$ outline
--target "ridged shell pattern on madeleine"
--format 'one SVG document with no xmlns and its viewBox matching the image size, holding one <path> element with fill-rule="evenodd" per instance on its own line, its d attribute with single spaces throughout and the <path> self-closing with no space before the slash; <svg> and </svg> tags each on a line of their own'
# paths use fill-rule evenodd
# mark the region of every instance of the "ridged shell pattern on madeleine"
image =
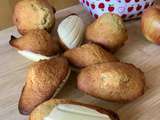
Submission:
<svg viewBox="0 0 160 120">
<path fill-rule="evenodd" d="M 79 89 L 92 96 L 106 100 L 118 102 L 126 102 L 134 100 L 140 96 L 143 95 L 144 91 L 145 83 L 144 78 L 145 80 L 143 72 L 141 72 L 141 70 L 137 68 L 133 65 L 125 63 L 118 62 L 114 62 L 112 63 L 105 63 L 89 66 L 81 70 L 80 74 L 78 76 L 78 80 L 77 84 Z"/>
<path fill-rule="evenodd" d="M 63 85 L 66 81 L 70 73 L 70 69 L 67 60 L 63 57 L 58 57 L 48 60 L 44 60 L 37 62 L 34 63 L 29 67 L 25 85 L 21 94 L 21 96 L 19 102 L 19 109 L 20 113 L 25 114 L 29 114 L 36 106 L 49 99 L 56 93 L 57 94 L 56 90 L 59 90 L 59 86 L 60 88 L 62 83 Z"/>
<path fill-rule="evenodd" d="M 81 67 L 80 68 L 95 64 L 99 63 L 108 62 L 113 62 L 120 61 L 112 55 L 112 54 L 105 50 L 101 47 L 99 45 L 93 44 L 85 44 L 81 46 L 76 48 L 71 49 L 65 52 L 64 55 L 69 61 L 71 64 L 77 67 Z"/>
<path fill-rule="evenodd" d="M 69 49 L 74 48 L 78 46 L 82 43 L 85 29 L 85 26 L 82 19 L 77 15 L 71 15 L 67 17 L 59 24 L 58 29 L 57 31 L 61 42 L 62 47 L 66 49 Z"/>
<path fill-rule="evenodd" d="M 35 56 L 38 55 L 44 56 L 47 57 L 51 57 L 59 53 L 60 50 L 57 38 L 53 37 L 47 32 L 45 30 L 35 29 L 37 30 L 33 30 L 29 32 L 23 36 L 19 38 L 16 38 L 18 39 L 12 37 L 12 38 L 9 43 L 10 43 L 10 45 L 18 50 L 18 52 L 22 53 L 23 52 L 29 52 L 33 54 L 33 52 Z M 32 59 L 35 57 L 28 57 L 28 56 L 24 54 L 22 54 L 26 57 L 32 60 L 37 61 L 40 59 L 42 58 L 40 57 L 36 57 L 38 58 Z"/>
</svg>

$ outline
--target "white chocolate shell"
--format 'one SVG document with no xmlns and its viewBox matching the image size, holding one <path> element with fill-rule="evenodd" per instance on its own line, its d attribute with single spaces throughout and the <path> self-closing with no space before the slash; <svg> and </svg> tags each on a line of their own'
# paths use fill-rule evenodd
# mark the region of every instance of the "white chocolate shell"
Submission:
<svg viewBox="0 0 160 120">
<path fill-rule="evenodd" d="M 59 24 L 58 28 L 57 32 L 58 30 L 58 34 L 62 44 L 67 48 L 70 49 L 74 48 L 80 45 L 83 39 L 84 34 L 85 26 L 82 19 L 79 16 L 75 15 L 70 15 L 70 16 L 66 18 Z"/>
<path fill-rule="evenodd" d="M 101 113 L 95 110 L 84 106 L 71 104 L 60 104 L 56 106 L 55 106 L 48 116 L 43 119 L 46 120 L 83 120 L 81 119 L 86 120 L 111 120 L 111 119 L 108 115 L 104 114 Z"/>
<path fill-rule="evenodd" d="M 30 51 L 21 50 L 23 51 L 19 50 L 18 49 L 18 53 L 30 60 L 34 61 L 47 60 L 53 57 L 48 57 L 43 55 L 34 53 Z M 55 57 L 55 56 L 54 55 L 54 57 Z"/>
</svg>

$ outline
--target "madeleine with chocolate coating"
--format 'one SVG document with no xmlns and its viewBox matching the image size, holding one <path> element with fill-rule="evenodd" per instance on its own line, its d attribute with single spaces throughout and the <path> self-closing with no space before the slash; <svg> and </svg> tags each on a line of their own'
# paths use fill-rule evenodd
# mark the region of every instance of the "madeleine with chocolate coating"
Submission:
<svg viewBox="0 0 160 120">
<path fill-rule="evenodd" d="M 67 109 L 68 111 L 69 109 L 68 115 L 69 115 L 68 117 L 72 117 L 69 120 L 77 120 L 75 117 L 77 115 L 79 115 L 81 118 L 83 120 L 83 117 L 86 119 L 86 117 L 96 117 L 93 119 L 97 119 L 95 118 L 98 117 L 102 116 L 102 120 L 115 120 L 119 120 L 119 119 L 118 115 L 114 112 L 110 110 L 105 109 L 100 107 L 88 104 L 77 102 L 72 100 L 62 99 L 52 99 L 50 100 L 45 102 L 41 104 L 33 110 L 31 114 L 30 115 L 29 120 L 46 120 L 45 118 L 49 116 L 53 110 L 56 109 L 60 105 L 65 106 L 65 105 L 70 107 L 65 107 L 65 110 L 59 114 L 56 114 L 61 116 L 52 117 L 49 117 L 50 119 L 51 120 L 58 120 L 58 119 L 62 120 L 68 120 L 64 116 L 63 118 L 64 114 L 67 118 Z M 90 116 L 90 113 L 88 112 L 81 111 L 82 110 L 89 111 L 93 113 L 93 112 L 100 115 L 99 116 Z M 75 106 L 76 110 L 74 114 L 74 110 L 73 106 Z M 61 111 L 64 107 L 61 107 L 62 108 L 58 110 Z M 87 119 L 87 120 L 91 120 L 89 119 Z M 86 114 L 88 115 L 83 115 Z M 54 111 L 53 113 L 55 113 Z M 63 113 L 65 112 L 65 114 Z M 106 119 L 105 118 L 106 115 Z M 55 118 L 59 118 L 57 119 Z M 80 115 L 79 113 L 80 112 Z"/>
<path fill-rule="evenodd" d="M 31 60 L 36 61 L 42 60 L 45 59 L 49 59 L 54 56 L 58 54 L 60 51 L 59 43 L 57 38 L 50 35 L 47 31 L 39 29 L 35 29 L 37 30 L 32 30 L 27 33 L 19 38 L 15 38 L 12 36 L 11 40 L 9 42 L 10 45 L 15 48 L 18 52 L 19 53 L 25 57 Z"/>
<path fill-rule="evenodd" d="M 30 65 L 28 71 L 25 84 L 20 97 L 19 104 L 19 109 L 20 113 L 27 115 L 30 114 L 33 109 L 38 105 L 42 103 L 47 100 L 49 100 L 52 96 L 55 97 L 68 79 L 70 73 L 70 69 L 69 65 L 67 61 L 64 57 L 57 57 L 49 60 L 43 60 L 38 62 L 34 62 L 34 63 Z"/>
</svg>

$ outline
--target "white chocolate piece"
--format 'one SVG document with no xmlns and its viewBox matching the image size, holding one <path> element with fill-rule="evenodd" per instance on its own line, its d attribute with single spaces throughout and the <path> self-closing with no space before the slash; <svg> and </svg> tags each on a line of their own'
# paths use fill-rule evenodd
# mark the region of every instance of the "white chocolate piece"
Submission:
<svg viewBox="0 0 160 120">
<path fill-rule="evenodd" d="M 55 106 L 48 116 L 47 116 L 42 120 L 111 120 L 111 119 L 108 115 L 104 114 L 101 113 L 93 109 L 90 109 L 90 108 L 78 105 L 70 104 L 60 104 L 56 106 Z"/>
<path fill-rule="evenodd" d="M 49 59 L 53 57 L 48 57 L 43 55 L 34 53 L 29 51 L 23 50 L 19 50 L 18 53 L 27 58 L 33 61 L 34 61 L 44 60 Z"/>
<path fill-rule="evenodd" d="M 85 26 L 82 20 L 79 16 L 75 15 L 70 15 L 70 16 L 66 18 L 59 24 L 58 29 L 57 31 L 61 41 L 67 48 L 71 49 L 76 47 L 80 45 L 83 39 L 85 28 Z"/>
</svg>

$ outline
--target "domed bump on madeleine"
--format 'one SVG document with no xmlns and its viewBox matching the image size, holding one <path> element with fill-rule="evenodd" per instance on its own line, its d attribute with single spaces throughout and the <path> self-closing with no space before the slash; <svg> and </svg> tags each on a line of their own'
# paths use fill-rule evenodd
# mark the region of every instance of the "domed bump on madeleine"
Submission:
<svg viewBox="0 0 160 120">
<path fill-rule="evenodd" d="M 101 114 L 108 115 L 110 118 L 110 120 L 119 120 L 119 119 L 118 115 L 114 112 L 110 110 L 105 109 L 100 107 L 91 105 L 78 102 L 72 100 L 64 99 L 52 99 L 50 100 L 49 100 L 41 104 L 33 110 L 29 117 L 29 120 L 44 120 L 44 118 L 50 114 L 50 113 L 57 105 L 62 104 L 80 105 L 80 106 L 88 108 L 95 110 Z"/>
<path fill-rule="evenodd" d="M 21 34 L 25 34 L 29 31 L 35 29 L 44 29 L 48 31 L 52 31 L 51 30 L 54 25 L 55 21 L 55 11 L 53 7 L 51 6 L 47 0 L 22 0 L 16 3 L 13 14 L 13 22 L 15 26 L 16 26 L 18 30 Z"/>
<path fill-rule="evenodd" d="M 85 28 L 85 26 L 82 19 L 77 15 L 75 14 L 73 14 L 67 17 L 59 24 L 58 29 L 57 31 L 60 39 L 61 44 L 64 49 L 69 49 L 74 48 L 80 45 L 83 39 Z"/>
<path fill-rule="evenodd" d="M 44 60 L 37 62 L 34 63 L 29 67 L 25 85 L 22 91 L 19 102 L 19 109 L 20 113 L 27 115 L 30 114 L 30 113 L 36 106 L 49 99 L 56 94 L 57 94 L 57 90 L 60 91 L 60 90 L 63 86 L 65 82 L 66 82 L 68 78 L 70 73 L 70 69 L 67 60 L 63 57 L 58 57 L 48 60 Z M 59 88 L 60 86 L 61 88 Z"/>
<path fill-rule="evenodd" d="M 115 58 L 112 54 L 105 50 L 101 47 L 98 45 L 91 43 L 93 44 L 85 44 L 79 47 L 71 49 L 65 52 L 64 55 L 68 60 L 69 62 L 75 66 L 80 68 L 95 64 L 99 63 L 108 62 L 114 62 L 119 61 L 119 60 Z"/>
<path fill-rule="evenodd" d="M 44 30 L 36 29 L 37 30 L 32 30 L 23 36 L 17 39 L 12 36 L 10 41 L 9 42 L 11 46 L 17 49 L 20 54 L 31 60 L 36 61 L 42 60 L 45 59 L 49 59 L 54 56 L 58 54 L 60 51 L 59 42 L 58 44 L 58 39 L 54 37 L 52 37 L 49 33 Z"/>
<path fill-rule="evenodd" d="M 120 48 L 125 42 L 128 38 L 128 36 L 126 28 L 121 17 L 115 14 L 111 13 L 105 13 L 87 27 L 86 30 L 85 34 L 86 40 L 91 41 L 93 42 L 101 45 L 112 52 L 114 52 Z"/>
<path fill-rule="evenodd" d="M 143 72 L 134 66 L 133 65 L 119 62 L 114 62 L 110 63 L 105 63 L 89 66 L 81 70 L 80 74 L 78 76 L 78 80 L 77 84 L 79 89 L 90 95 L 101 99 L 117 102 L 126 102 L 134 100 L 144 94 L 145 80 Z"/>
</svg>

